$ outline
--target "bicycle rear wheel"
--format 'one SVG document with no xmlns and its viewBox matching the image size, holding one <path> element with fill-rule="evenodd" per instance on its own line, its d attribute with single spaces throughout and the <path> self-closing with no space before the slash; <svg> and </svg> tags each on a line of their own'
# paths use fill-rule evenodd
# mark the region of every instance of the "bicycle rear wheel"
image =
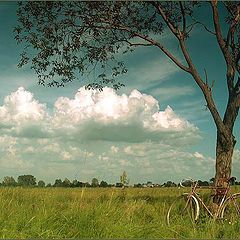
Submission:
<svg viewBox="0 0 240 240">
<path fill-rule="evenodd" d="M 221 218 L 226 221 L 230 224 L 234 224 L 239 221 L 240 223 L 240 193 L 236 193 L 238 194 L 233 194 L 233 195 L 227 198 L 222 208 L 221 214 Z"/>
<path fill-rule="evenodd" d="M 194 224 L 197 219 L 198 219 L 199 213 L 199 204 L 197 200 L 194 196 L 190 195 L 187 192 L 176 199 L 172 204 L 169 209 L 167 213 L 167 224 L 170 226 L 175 226 L 185 224 Z"/>
</svg>

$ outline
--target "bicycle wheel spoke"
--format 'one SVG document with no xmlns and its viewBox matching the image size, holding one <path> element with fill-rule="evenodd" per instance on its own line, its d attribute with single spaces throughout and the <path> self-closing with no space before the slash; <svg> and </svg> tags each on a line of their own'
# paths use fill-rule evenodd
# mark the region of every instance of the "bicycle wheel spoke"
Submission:
<svg viewBox="0 0 240 240">
<path fill-rule="evenodd" d="M 234 195 L 228 199 L 227 200 L 223 208 L 222 212 L 222 216 L 224 220 L 228 221 L 229 224 L 234 224 L 239 221 L 240 221 L 240 194 L 236 194 Z"/>
<path fill-rule="evenodd" d="M 233 200 L 234 206 L 238 215 L 240 214 L 240 208 L 236 200 L 236 199 Z"/>
<path fill-rule="evenodd" d="M 183 195 L 176 200 L 171 206 L 168 212 L 167 217 L 167 221 L 169 225 L 177 227 L 181 227 L 184 224 L 194 224 L 196 216 L 197 200 L 195 199 L 191 196 L 189 196 L 186 194 L 187 195 Z"/>
</svg>

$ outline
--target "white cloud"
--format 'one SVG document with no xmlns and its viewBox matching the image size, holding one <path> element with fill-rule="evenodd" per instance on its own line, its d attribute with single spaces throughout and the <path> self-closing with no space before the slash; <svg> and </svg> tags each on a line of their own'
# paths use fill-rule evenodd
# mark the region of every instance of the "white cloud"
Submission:
<svg viewBox="0 0 240 240">
<path fill-rule="evenodd" d="M 112 145 L 112 143 L 99 141 L 90 148 L 89 144 L 80 144 L 76 142 L 64 141 L 60 138 L 56 139 L 50 138 L 40 144 L 38 139 L 31 139 L 24 142 L 19 138 L 12 138 L 13 145 L 10 149 L 7 145 L 7 139 L 10 138 L 6 136 L 2 141 L 2 145 L 6 147 L 0 151 L 0 165 L 6 173 L 12 170 L 16 171 L 20 174 L 30 173 L 40 177 L 45 176 L 53 180 L 60 177 L 62 178 L 76 175 L 81 180 L 85 179 L 89 181 L 94 177 L 105 180 L 117 182 L 122 171 L 126 170 L 132 182 L 143 182 L 149 180 L 159 182 L 170 180 L 178 181 L 185 177 L 191 176 L 196 179 L 210 179 L 214 174 L 215 160 L 199 152 L 190 153 L 178 146 L 149 141 L 140 143 L 121 143 L 117 145 Z M 117 154 L 113 153 L 117 148 Z M 238 150 L 236 156 L 240 155 Z M 237 166 L 237 162 L 233 163 Z"/>
<path fill-rule="evenodd" d="M 26 91 L 23 87 L 19 87 L 17 90 L 4 98 L 4 104 L 0 108 L 0 129 L 1 133 L 14 136 L 32 138 L 44 138 L 51 134 L 47 131 L 49 130 L 48 126 L 48 122 L 49 118 L 45 104 L 40 103 L 34 99 L 33 94 L 28 91 Z"/>
<path fill-rule="evenodd" d="M 79 139 L 94 140 L 120 141 L 135 142 L 145 141 L 149 139 L 153 141 L 158 141 L 166 138 L 177 139 L 176 135 L 193 140 L 199 137 L 197 133 L 198 129 L 190 123 L 176 115 L 169 105 L 165 110 L 160 111 L 158 103 L 156 99 L 149 95 L 143 94 L 136 90 L 132 91 L 128 97 L 126 94 L 118 95 L 113 89 L 105 87 L 102 92 L 94 90 L 85 90 L 85 88 L 80 88 L 74 98 L 70 99 L 65 97 L 61 97 L 55 102 L 54 115 L 52 119 L 53 127 L 56 132 L 67 132 L 67 135 L 72 138 L 77 135 Z M 68 130 L 63 131 L 64 128 Z M 165 136 L 163 138 L 162 132 Z"/>
<path fill-rule="evenodd" d="M 194 155 L 196 158 L 203 159 L 204 158 L 203 155 L 198 152 L 195 152 Z"/>
<path fill-rule="evenodd" d="M 122 170 L 126 170 L 131 179 L 134 179 L 134 182 L 141 182 L 149 180 L 156 181 L 164 181 L 171 180 L 178 181 L 189 176 L 190 176 L 197 180 L 200 179 L 209 180 L 214 174 L 214 169 L 215 163 L 214 159 L 208 156 L 205 156 L 201 153 L 192 153 L 185 151 L 181 148 L 171 146 L 152 142 L 146 142 L 142 143 L 138 143 L 127 145 L 120 147 L 117 155 L 113 158 L 109 158 L 107 164 L 102 157 L 94 164 L 99 167 L 92 166 L 92 168 L 107 172 L 111 170 L 116 176 Z M 109 153 L 105 151 L 104 156 L 111 154 L 111 147 Z M 198 159 L 200 155 L 202 159 Z"/>
<path fill-rule="evenodd" d="M 22 87 L 19 87 L 17 91 L 12 93 L 4 98 L 4 105 L 0 107 L 0 120 L 1 124 L 6 124 L 8 125 L 9 123 L 18 125 L 25 124 L 30 124 L 38 122 L 44 119 L 46 119 L 47 115 L 46 112 L 46 108 L 44 104 L 41 104 L 33 98 L 33 94 L 27 91 Z"/>
<path fill-rule="evenodd" d="M 160 111 L 158 101 L 150 95 L 143 94 L 134 89 L 128 96 L 125 94 L 119 95 L 111 88 L 104 88 L 102 92 L 95 90 L 85 90 L 85 87 L 80 88 L 73 99 L 62 97 L 58 98 L 54 105 L 54 113 L 51 117 L 47 112 L 46 106 L 34 99 L 33 94 L 20 87 L 17 91 L 4 98 L 4 105 L 0 107 L 0 124 L 2 124 L 2 133 L 18 137 L 29 138 L 38 138 L 59 137 L 71 140 L 83 141 L 88 140 L 123 141 L 130 142 L 142 142 L 147 140 L 158 141 L 166 139 L 169 141 L 175 141 L 180 138 L 191 141 L 199 137 L 197 128 L 182 118 L 178 117 L 169 105 L 165 110 Z"/>
<path fill-rule="evenodd" d="M 129 69 L 129 78 L 131 79 L 135 79 L 136 83 L 133 83 L 137 85 L 137 83 L 142 82 L 144 83 L 146 81 L 150 84 L 154 82 L 158 81 L 158 83 L 164 81 L 174 74 L 178 73 L 179 72 L 179 68 L 173 63 L 168 59 L 165 56 L 160 59 L 155 59 L 151 62 L 148 62 L 148 64 L 140 65 L 137 72 L 135 68 Z"/>
<path fill-rule="evenodd" d="M 69 152 L 65 151 L 64 151 L 60 154 L 62 154 L 62 158 L 65 160 L 69 160 L 73 157 L 72 156 Z"/>
<path fill-rule="evenodd" d="M 131 146 L 126 146 L 128 147 L 124 148 L 124 152 L 129 155 L 132 155 L 133 153 L 132 148 L 131 150 Z"/>
<path fill-rule="evenodd" d="M 116 153 L 118 153 L 119 149 L 119 148 L 115 146 L 111 146 L 111 152 L 115 154 Z"/>
<path fill-rule="evenodd" d="M 34 153 L 35 151 L 36 150 L 32 147 L 34 146 L 28 146 L 25 150 L 26 153 Z"/>
<path fill-rule="evenodd" d="M 167 100 L 176 98 L 188 95 L 192 95 L 195 93 L 195 89 L 193 87 L 189 86 L 179 86 L 165 87 L 161 87 L 161 86 L 159 87 L 154 89 L 150 91 L 151 95 L 155 96 L 156 97 L 161 97 L 159 98 L 163 101 L 164 99 L 165 101 Z"/>
</svg>

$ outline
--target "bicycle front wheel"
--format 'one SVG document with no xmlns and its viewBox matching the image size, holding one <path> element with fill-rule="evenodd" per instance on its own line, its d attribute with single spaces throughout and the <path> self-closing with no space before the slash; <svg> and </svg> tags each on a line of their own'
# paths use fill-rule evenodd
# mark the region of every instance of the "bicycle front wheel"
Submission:
<svg viewBox="0 0 240 240">
<path fill-rule="evenodd" d="M 239 221 L 240 223 L 240 193 L 236 193 L 238 194 L 233 194 L 232 196 L 228 197 L 223 205 L 223 207 L 221 213 L 221 218 L 226 221 L 230 224 L 234 224 L 238 222 Z"/>
<path fill-rule="evenodd" d="M 194 224 L 197 219 L 198 219 L 199 213 L 199 204 L 195 196 L 189 195 L 187 192 L 176 199 L 172 204 L 169 209 L 167 213 L 167 224 L 170 226 L 175 226 L 185 224 Z"/>
</svg>

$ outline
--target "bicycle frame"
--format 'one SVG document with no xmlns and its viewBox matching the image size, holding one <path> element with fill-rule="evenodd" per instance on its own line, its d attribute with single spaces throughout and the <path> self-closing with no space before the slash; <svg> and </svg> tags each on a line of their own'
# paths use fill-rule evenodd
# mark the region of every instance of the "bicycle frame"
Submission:
<svg viewBox="0 0 240 240">
<path fill-rule="evenodd" d="M 201 188 L 199 187 L 197 182 L 193 182 L 193 184 L 191 188 L 191 192 L 189 193 L 188 194 L 190 200 L 190 197 L 195 197 L 197 199 L 198 203 L 200 203 L 210 216 L 214 218 L 214 219 L 218 218 L 221 214 L 222 209 L 226 199 L 228 199 L 227 196 L 228 193 L 230 188 L 229 185 L 226 189 L 219 205 L 218 206 L 216 213 L 212 213 L 211 211 L 206 205 L 202 199 L 198 194 L 196 191 L 197 188 Z"/>
<path fill-rule="evenodd" d="M 200 213 L 200 206 L 202 206 L 204 210 L 206 210 L 207 214 L 215 220 L 218 218 L 223 219 L 226 209 L 230 210 L 230 215 L 225 220 L 229 219 L 230 223 L 235 221 L 235 220 L 240 218 L 240 193 L 233 194 L 229 193 L 230 189 L 230 178 L 227 180 L 228 184 L 226 187 L 207 187 L 208 189 L 214 190 L 214 199 L 216 196 L 216 200 L 220 199 L 217 205 L 216 203 L 216 209 L 214 203 L 213 206 L 215 209 L 211 210 L 199 195 L 199 193 L 195 190 L 203 188 L 202 189 L 207 188 L 203 187 L 198 186 L 198 182 L 192 179 L 188 178 L 187 180 L 191 180 L 192 184 L 189 192 L 182 193 L 171 205 L 168 210 L 166 217 L 168 225 L 170 225 L 171 219 L 174 215 L 173 219 L 178 219 L 178 217 L 176 218 L 176 212 L 178 215 L 178 208 L 173 208 L 176 207 L 179 199 L 185 204 L 181 207 L 182 209 L 181 213 L 185 216 L 185 212 L 191 220 L 196 221 L 198 220 Z M 180 181 L 180 186 L 185 187 L 182 184 L 184 180 Z M 237 216 L 234 216 L 234 212 L 237 213 Z M 231 205 L 229 204 L 233 204 L 233 209 Z"/>
</svg>

